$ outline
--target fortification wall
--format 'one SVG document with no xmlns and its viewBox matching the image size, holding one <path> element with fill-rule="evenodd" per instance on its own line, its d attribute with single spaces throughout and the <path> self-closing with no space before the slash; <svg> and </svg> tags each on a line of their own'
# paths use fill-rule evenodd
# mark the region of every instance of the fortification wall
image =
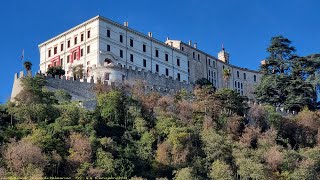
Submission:
<svg viewBox="0 0 320 180">
<path fill-rule="evenodd" d="M 133 84 L 137 81 L 143 81 L 146 85 L 148 90 L 156 90 L 162 92 L 175 92 L 184 89 L 188 91 L 192 91 L 194 86 L 194 85 L 185 81 L 182 82 L 177 79 L 163 75 L 159 75 L 158 73 L 153 73 L 150 71 L 141 70 L 133 69 L 130 65 L 128 69 L 126 69 L 122 68 L 121 70 L 125 75 L 128 82 Z"/>
</svg>

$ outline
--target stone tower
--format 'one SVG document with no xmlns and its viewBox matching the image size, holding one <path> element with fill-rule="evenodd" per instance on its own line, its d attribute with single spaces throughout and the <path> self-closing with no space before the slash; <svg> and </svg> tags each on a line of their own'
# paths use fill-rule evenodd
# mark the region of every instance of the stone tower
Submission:
<svg viewBox="0 0 320 180">
<path fill-rule="evenodd" d="M 224 45 L 222 45 L 222 49 L 218 54 L 218 59 L 219 59 L 224 62 L 228 64 L 229 64 L 229 53 L 225 51 Z"/>
</svg>

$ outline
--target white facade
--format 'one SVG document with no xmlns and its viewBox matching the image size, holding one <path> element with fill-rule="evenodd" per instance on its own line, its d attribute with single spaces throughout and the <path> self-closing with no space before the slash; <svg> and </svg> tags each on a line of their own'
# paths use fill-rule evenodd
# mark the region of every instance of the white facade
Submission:
<svg viewBox="0 0 320 180">
<path fill-rule="evenodd" d="M 131 67 L 134 69 L 142 69 L 172 77 L 181 81 L 188 81 L 188 69 L 187 65 L 188 59 L 187 54 L 173 47 L 169 46 L 162 42 L 105 18 L 97 16 L 39 45 L 40 55 L 40 70 L 45 73 L 48 67 L 60 65 L 65 69 L 67 78 L 72 76 L 72 67 L 77 65 L 82 64 L 85 71 L 85 76 L 89 77 L 94 74 L 92 70 L 100 66 L 104 66 L 105 61 L 110 60 L 115 64 L 119 64 L 123 67 L 127 68 Z M 63 47 L 61 51 L 61 43 Z M 88 38 L 88 32 L 90 35 Z M 70 42 L 70 48 L 68 45 Z"/>
<path fill-rule="evenodd" d="M 126 75 L 111 68 L 110 63 L 117 66 L 127 69 L 131 69 L 144 70 L 148 71 L 183 81 L 194 83 L 197 79 L 206 78 L 213 83 L 216 88 L 221 88 L 228 87 L 235 90 L 241 94 L 253 99 L 253 86 L 259 82 L 262 75 L 258 72 L 234 66 L 229 63 L 229 54 L 223 50 L 218 54 L 219 59 L 198 49 L 196 45 L 186 44 L 179 40 L 168 40 L 164 43 L 152 37 L 152 32 L 147 35 L 129 28 L 127 24 L 122 25 L 101 16 L 97 16 L 47 41 L 39 45 L 40 57 L 40 70 L 45 73 L 49 66 L 56 66 L 60 65 L 65 69 L 67 78 L 73 77 L 72 67 L 83 64 L 84 74 L 87 78 L 94 77 L 95 81 L 99 76 L 105 81 L 116 77 L 117 80 L 124 79 Z M 231 76 L 227 82 L 223 79 L 223 68 L 229 68 L 231 72 Z"/>
</svg>

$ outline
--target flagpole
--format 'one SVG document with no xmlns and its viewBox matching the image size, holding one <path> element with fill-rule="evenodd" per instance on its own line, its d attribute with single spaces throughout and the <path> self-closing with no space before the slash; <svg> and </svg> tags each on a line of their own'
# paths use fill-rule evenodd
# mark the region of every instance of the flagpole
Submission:
<svg viewBox="0 0 320 180">
<path fill-rule="evenodd" d="M 22 49 L 21 63 L 22 67 L 22 72 L 24 69 L 23 65 L 24 57 L 24 49 Z"/>
</svg>

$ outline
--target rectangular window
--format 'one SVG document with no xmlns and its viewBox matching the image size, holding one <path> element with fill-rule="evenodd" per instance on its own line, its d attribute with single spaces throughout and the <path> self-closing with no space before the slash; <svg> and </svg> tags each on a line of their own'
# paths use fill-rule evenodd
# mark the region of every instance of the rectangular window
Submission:
<svg viewBox="0 0 320 180">
<path fill-rule="evenodd" d="M 119 39 L 122 44 L 123 42 L 123 36 L 121 34 L 119 38 L 121 39 Z"/>
<path fill-rule="evenodd" d="M 143 59 L 143 67 L 146 67 L 146 61 L 147 60 Z"/>
<path fill-rule="evenodd" d="M 105 77 L 104 80 L 109 80 L 109 77 L 110 73 L 105 73 Z"/>
<path fill-rule="evenodd" d="M 133 62 L 133 54 L 130 54 L 130 61 Z"/>
<path fill-rule="evenodd" d="M 110 45 L 107 45 L 107 51 L 110 51 Z"/>
<path fill-rule="evenodd" d="M 239 79 L 239 71 L 237 71 L 237 76 Z"/>
<path fill-rule="evenodd" d="M 60 66 L 63 66 L 63 58 L 61 58 L 60 61 Z"/>
<path fill-rule="evenodd" d="M 184 51 L 184 47 L 181 47 L 181 50 Z"/>
<path fill-rule="evenodd" d="M 88 30 L 87 33 L 87 39 L 90 38 L 91 34 L 90 35 L 90 30 Z"/>
<path fill-rule="evenodd" d="M 57 54 L 57 47 L 54 47 L 54 54 Z"/>
<path fill-rule="evenodd" d="M 77 52 L 74 52 L 73 55 L 73 60 L 76 60 L 77 56 Z"/>
<path fill-rule="evenodd" d="M 68 55 L 67 58 L 67 63 L 71 62 L 70 61 L 70 55 Z"/>
<path fill-rule="evenodd" d="M 180 66 L 180 59 L 178 57 L 177 62 L 177 66 Z"/>
<path fill-rule="evenodd" d="M 77 37 L 74 37 L 74 45 L 78 44 L 77 43 Z"/>
<path fill-rule="evenodd" d="M 87 54 L 91 53 L 90 52 L 90 46 L 91 45 L 87 46 Z"/>
<path fill-rule="evenodd" d="M 81 34 L 81 42 L 84 41 L 84 34 Z"/>
<path fill-rule="evenodd" d="M 67 47 L 70 48 L 70 40 L 68 40 L 67 43 Z"/>
<path fill-rule="evenodd" d="M 123 58 L 123 50 L 120 50 L 120 57 Z"/>
<path fill-rule="evenodd" d="M 200 60 L 200 54 L 198 54 L 198 60 Z"/>
<path fill-rule="evenodd" d="M 63 42 L 60 46 L 60 50 L 63 51 L 64 50 L 64 46 Z"/>
<path fill-rule="evenodd" d="M 156 57 L 159 57 L 159 52 L 156 48 Z"/>
<path fill-rule="evenodd" d="M 146 46 L 147 45 L 143 44 L 143 52 L 146 52 Z"/>
<path fill-rule="evenodd" d="M 208 63 L 210 67 L 211 65 L 211 60 L 209 58 Z"/>
<path fill-rule="evenodd" d="M 195 52 L 193 52 L 193 57 L 195 60 Z"/>
<path fill-rule="evenodd" d="M 48 57 L 51 57 L 51 50 L 52 49 L 48 50 Z"/>
<path fill-rule="evenodd" d="M 180 82 L 181 77 L 180 79 L 180 73 L 177 73 L 177 78 Z"/>
<path fill-rule="evenodd" d="M 168 54 L 166 52 L 165 57 L 165 61 L 168 61 Z"/>
<path fill-rule="evenodd" d="M 81 57 L 83 57 L 83 47 L 80 51 Z"/>
<path fill-rule="evenodd" d="M 166 67 L 166 76 L 169 76 L 169 71 Z"/>
<path fill-rule="evenodd" d="M 130 39 L 130 46 L 133 47 L 133 39 Z"/>
<path fill-rule="evenodd" d="M 107 30 L 107 37 L 111 38 L 110 37 L 110 30 Z"/>
<path fill-rule="evenodd" d="M 156 72 L 159 72 L 159 66 L 160 65 L 156 64 Z"/>
<path fill-rule="evenodd" d="M 244 80 L 246 80 L 246 73 L 244 73 L 243 76 Z"/>
</svg>

